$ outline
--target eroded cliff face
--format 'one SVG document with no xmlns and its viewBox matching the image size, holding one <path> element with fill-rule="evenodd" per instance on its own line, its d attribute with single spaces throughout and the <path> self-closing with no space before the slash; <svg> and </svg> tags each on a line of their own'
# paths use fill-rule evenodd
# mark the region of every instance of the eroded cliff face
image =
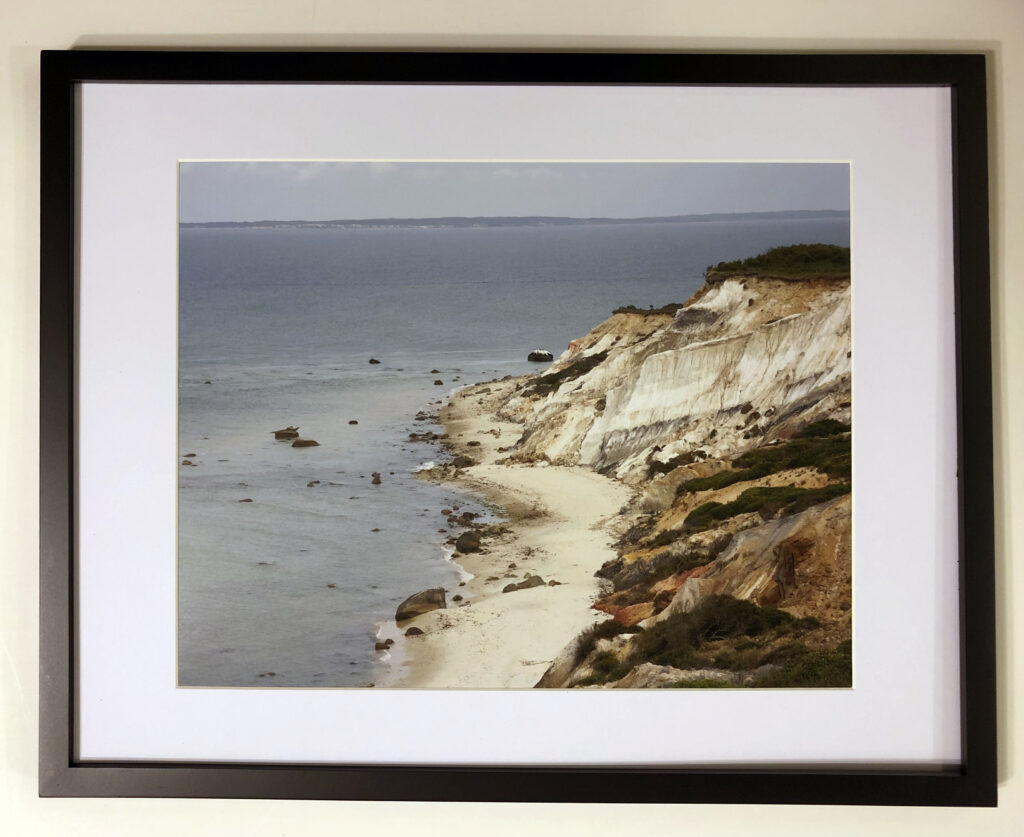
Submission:
<svg viewBox="0 0 1024 837">
<path fill-rule="evenodd" d="M 545 374 L 526 380 L 501 408 L 501 414 L 524 425 L 522 437 L 508 452 L 511 461 L 590 466 L 635 487 L 635 500 L 620 514 L 618 558 L 597 569 L 611 588 L 593 605 L 613 618 L 569 643 L 538 686 L 661 687 L 671 685 L 848 685 L 851 665 L 851 512 L 850 477 L 851 366 L 850 287 L 847 278 L 792 280 L 734 276 L 710 282 L 674 313 L 619 312 L 573 344 Z"/>
<path fill-rule="evenodd" d="M 850 421 L 850 297 L 848 280 L 825 279 L 796 281 L 735 277 L 707 285 L 674 315 L 617 314 L 574 344 L 552 368 L 552 372 L 570 370 L 582 360 L 607 352 L 605 359 L 580 377 L 570 375 L 552 391 L 540 393 L 528 386 L 505 406 L 506 415 L 524 423 L 526 432 L 514 456 L 525 461 L 544 458 L 556 463 L 589 465 L 633 482 L 643 477 L 650 455 L 663 462 L 690 451 L 701 451 L 709 458 L 733 454 L 781 437 L 823 416 Z"/>
</svg>

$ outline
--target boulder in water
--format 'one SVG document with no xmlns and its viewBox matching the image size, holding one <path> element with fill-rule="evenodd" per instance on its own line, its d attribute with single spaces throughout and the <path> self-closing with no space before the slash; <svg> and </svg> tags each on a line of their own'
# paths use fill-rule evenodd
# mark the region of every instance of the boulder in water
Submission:
<svg viewBox="0 0 1024 837">
<path fill-rule="evenodd" d="M 535 349 L 528 354 L 528 361 L 535 362 L 551 362 L 553 359 L 553 355 L 550 351 L 538 349 Z"/>
</svg>

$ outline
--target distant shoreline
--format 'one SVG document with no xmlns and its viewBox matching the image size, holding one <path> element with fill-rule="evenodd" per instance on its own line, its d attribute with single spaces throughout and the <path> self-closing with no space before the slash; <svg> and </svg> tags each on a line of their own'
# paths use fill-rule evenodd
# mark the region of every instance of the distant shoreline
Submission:
<svg viewBox="0 0 1024 837">
<path fill-rule="evenodd" d="M 849 218 L 849 210 L 793 210 L 787 211 L 733 213 L 717 213 L 625 218 L 597 217 L 583 218 L 563 216 L 449 216 L 422 218 L 388 218 L 309 220 L 276 220 L 180 222 L 179 229 L 448 229 L 477 228 L 620 225 L 775 220 L 799 220 Z"/>
</svg>

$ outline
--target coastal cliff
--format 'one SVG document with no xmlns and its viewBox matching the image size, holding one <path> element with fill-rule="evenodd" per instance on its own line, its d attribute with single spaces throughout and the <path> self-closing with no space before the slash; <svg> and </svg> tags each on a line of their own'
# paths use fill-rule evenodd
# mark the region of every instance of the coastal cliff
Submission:
<svg viewBox="0 0 1024 837">
<path fill-rule="evenodd" d="M 595 577 L 589 612 L 576 636 L 566 636 L 535 685 L 542 687 L 850 686 L 852 681 L 851 428 L 851 340 L 848 250 L 838 253 L 846 262 L 815 269 L 772 271 L 750 261 L 709 268 L 704 286 L 686 302 L 645 311 L 626 306 L 576 341 L 543 374 L 468 387 L 442 413 L 452 454 L 475 457 L 435 474 L 483 492 L 506 472 L 548 473 L 600 473 L 628 491 L 628 502 L 589 526 L 605 539 L 598 547 L 592 532 L 569 549 L 573 564 Z M 472 441 L 460 425 L 470 408 L 491 419 L 491 429 L 475 429 Z M 514 594 L 538 597 L 555 595 L 542 588 Z M 500 490 L 489 496 L 501 505 Z"/>
<path fill-rule="evenodd" d="M 544 458 L 556 464 L 587 465 L 631 482 L 642 480 L 651 456 L 662 462 L 699 449 L 708 458 L 735 454 L 790 434 L 818 418 L 850 419 L 850 281 L 833 279 L 785 280 L 738 276 L 708 283 L 674 314 L 617 313 L 574 344 L 548 373 L 528 383 L 501 409 L 505 416 L 524 424 L 524 434 L 513 458 L 521 462 Z"/>
</svg>

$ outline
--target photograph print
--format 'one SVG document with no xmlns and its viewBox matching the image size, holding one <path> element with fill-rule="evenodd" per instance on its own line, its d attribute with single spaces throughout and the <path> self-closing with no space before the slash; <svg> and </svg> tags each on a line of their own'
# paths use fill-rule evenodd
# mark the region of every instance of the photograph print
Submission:
<svg viewBox="0 0 1024 837">
<path fill-rule="evenodd" d="M 179 233 L 177 673 L 182 688 L 648 689 L 653 688 L 850 688 L 852 684 L 852 380 L 849 164 L 833 162 L 593 162 L 239 161 L 179 163 Z"/>
</svg>

